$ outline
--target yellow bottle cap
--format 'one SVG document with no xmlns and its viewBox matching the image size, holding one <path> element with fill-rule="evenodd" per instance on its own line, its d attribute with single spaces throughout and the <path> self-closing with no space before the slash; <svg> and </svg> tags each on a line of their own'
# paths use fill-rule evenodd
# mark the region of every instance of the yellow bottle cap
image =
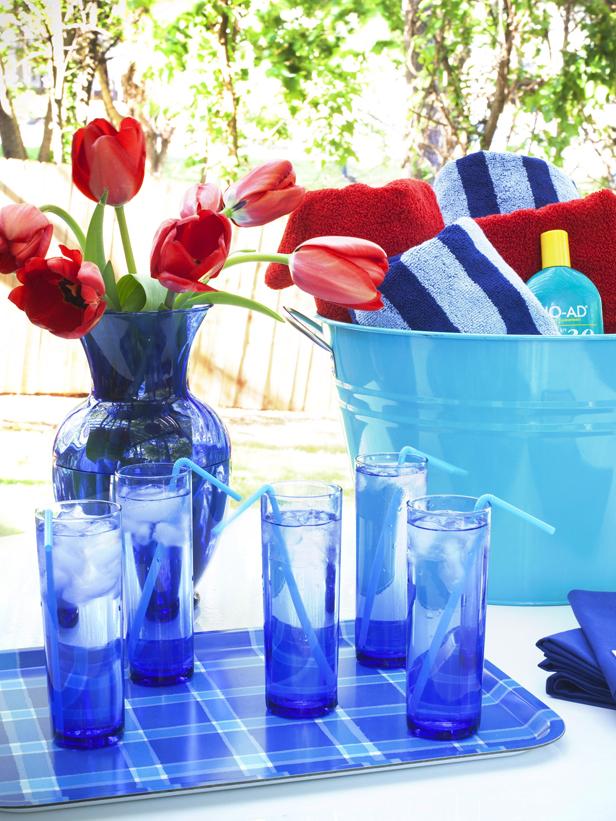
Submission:
<svg viewBox="0 0 616 821">
<path fill-rule="evenodd" d="M 569 247 L 568 234 L 565 230 L 557 229 L 544 232 L 541 235 L 541 243 L 542 269 L 559 266 L 571 267 Z"/>
</svg>

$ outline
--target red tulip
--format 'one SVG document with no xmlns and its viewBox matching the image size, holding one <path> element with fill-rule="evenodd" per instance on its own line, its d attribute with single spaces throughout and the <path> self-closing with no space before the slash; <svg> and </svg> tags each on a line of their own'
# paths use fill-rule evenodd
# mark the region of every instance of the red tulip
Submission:
<svg viewBox="0 0 616 821">
<path fill-rule="evenodd" d="M 220 211 L 222 207 L 222 193 L 218 185 L 214 183 L 200 183 L 192 186 L 188 189 L 183 197 L 180 214 L 182 218 L 190 216 L 198 213 L 202 210 L 210 210 L 216 212 Z"/>
<path fill-rule="evenodd" d="M 97 266 L 93 263 L 83 261 L 82 252 L 61 245 L 60 249 L 64 256 L 45 259 L 41 257 L 30 258 L 16 273 L 20 284 L 10 292 L 9 299 L 26 313 L 32 323 L 49 331 L 58 336 L 70 339 L 83 337 L 97 323 L 106 309 L 104 281 Z"/>
<path fill-rule="evenodd" d="M 25 264 L 28 259 L 34 256 L 44 256 L 48 250 L 53 230 L 53 226 L 41 211 L 32 205 L 24 204 L 11 204 L 0 209 L 0 273 L 12 273 Z"/>
<path fill-rule="evenodd" d="M 225 211 L 237 226 L 259 226 L 291 212 L 299 205 L 305 194 L 305 188 L 295 185 L 296 177 L 292 164 L 284 159 L 269 162 L 253 170 L 236 183 L 232 184 L 225 192 L 223 196 Z"/>
<path fill-rule="evenodd" d="M 289 269 L 294 283 L 303 290 L 318 298 L 344 307 L 365 310 L 377 310 L 383 307 L 382 297 L 377 288 L 383 280 L 388 268 L 387 256 L 380 246 L 368 240 L 343 236 L 326 236 L 308 240 L 297 247 L 289 258 Z"/>
<path fill-rule="evenodd" d="M 72 170 L 73 182 L 84 195 L 97 202 L 107 190 L 107 205 L 120 206 L 132 199 L 139 191 L 143 182 L 145 163 L 145 140 L 141 126 L 135 119 L 128 117 L 123 119 L 118 130 L 105 119 L 98 118 L 74 133 L 72 145 Z"/>
<path fill-rule="evenodd" d="M 232 231 L 231 223 L 224 215 L 210 210 L 202 210 L 195 214 L 182 219 L 168 220 L 162 223 L 155 236 L 151 256 L 151 275 L 158 280 L 166 287 L 175 292 L 213 290 L 205 284 L 198 281 L 204 276 L 215 277 L 223 267 L 229 253 Z"/>
</svg>

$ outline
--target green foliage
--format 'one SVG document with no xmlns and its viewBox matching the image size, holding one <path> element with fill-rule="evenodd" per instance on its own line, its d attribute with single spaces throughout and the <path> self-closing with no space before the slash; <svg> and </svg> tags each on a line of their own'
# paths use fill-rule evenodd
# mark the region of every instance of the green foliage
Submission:
<svg viewBox="0 0 616 821">
<path fill-rule="evenodd" d="M 385 60 L 406 77 L 406 97 L 399 102 L 406 113 L 408 136 L 406 166 L 409 173 L 430 178 L 449 158 L 479 148 L 526 150 L 557 161 L 569 146 L 584 142 L 596 148 L 598 177 L 616 173 L 615 127 L 606 114 L 616 98 L 616 15 L 613 2 L 598 0 L 368 0 L 197 0 L 173 4 L 147 0 L 127 0 L 123 7 L 112 0 L 5 1 L 0 59 L 26 65 L 48 90 L 59 65 L 51 37 L 60 18 L 64 75 L 61 111 L 53 113 L 53 127 L 60 129 L 65 160 L 73 129 L 84 122 L 95 62 L 104 63 L 116 43 L 138 43 L 140 58 L 130 96 L 125 76 L 121 81 L 126 100 L 117 102 L 119 112 L 134 111 L 149 128 L 149 137 L 175 141 L 174 152 L 189 166 L 225 181 L 234 177 L 271 144 L 289 140 L 322 162 L 341 165 L 358 156 L 357 145 L 369 129 L 385 132 L 374 111 L 362 111 L 364 86 L 374 83 L 375 68 Z M 34 94 L 33 90 L 17 83 L 12 92 Z M 53 22 L 49 9 L 61 10 Z"/>
<path fill-rule="evenodd" d="M 117 287 L 120 310 L 126 312 L 151 311 L 159 310 L 164 303 L 167 291 L 157 280 L 148 275 L 126 274 L 117 281 Z"/>
<path fill-rule="evenodd" d="M 558 162 L 564 149 L 578 138 L 593 142 L 601 154 L 614 153 L 614 129 L 601 124 L 601 113 L 608 101 L 613 101 L 616 93 L 616 17 L 612 4 L 599 0 L 566 0 L 530 3 L 526 0 L 434 0 L 429 3 L 407 3 L 405 51 L 409 92 L 409 117 L 415 148 L 409 150 L 409 165 L 415 173 L 424 174 L 437 170 L 449 157 L 493 145 L 536 152 Z"/>
<path fill-rule="evenodd" d="M 84 253 L 84 259 L 95 263 L 102 272 L 106 266 L 106 259 L 103 234 L 104 218 L 104 210 L 107 198 L 107 193 L 104 193 L 102 198 L 93 211 L 87 231 Z"/>
<path fill-rule="evenodd" d="M 249 68 L 242 28 L 250 5 L 249 0 L 213 0 L 197 3 L 189 10 L 182 13 L 168 26 L 154 25 L 155 48 L 167 58 L 164 71 L 166 82 L 171 82 L 176 74 L 182 74 L 190 87 L 189 130 L 195 146 L 189 160 L 190 164 L 207 166 L 217 165 L 218 175 L 224 178 L 232 176 L 238 165 L 245 161 L 241 121 L 246 115 L 244 100 L 249 91 Z M 213 163 L 209 147 L 213 144 L 227 146 L 228 155 Z"/>
<path fill-rule="evenodd" d="M 179 307 L 184 308 L 191 308 L 198 305 L 211 304 L 209 305 L 220 304 L 231 305 L 248 309 L 261 313 L 280 322 L 284 322 L 283 318 L 276 311 L 257 301 L 228 292 L 222 291 L 211 291 L 191 296 L 186 295 Z"/>
</svg>

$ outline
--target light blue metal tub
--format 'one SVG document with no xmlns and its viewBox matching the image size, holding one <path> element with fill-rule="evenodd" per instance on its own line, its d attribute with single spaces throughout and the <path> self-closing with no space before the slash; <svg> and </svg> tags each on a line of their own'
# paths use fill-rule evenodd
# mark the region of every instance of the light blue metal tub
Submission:
<svg viewBox="0 0 616 821">
<path fill-rule="evenodd" d="M 430 492 L 478 495 L 488 490 L 557 526 L 553 538 L 507 514 L 494 514 L 488 592 L 490 602 L 505 604 L 562 604 L 571 588 L 616 590 L 616 335 L 574 337 L 492 336 L 373 329 L 321 319 L 317 322 L 290 311 L 290 322 L 331 352 L 350 457 L 359 453 L 395 451 L 408 443 L 468 469 L 468 477 L 450 476 L 434 469 L 430 475 Z"/>
</svg>

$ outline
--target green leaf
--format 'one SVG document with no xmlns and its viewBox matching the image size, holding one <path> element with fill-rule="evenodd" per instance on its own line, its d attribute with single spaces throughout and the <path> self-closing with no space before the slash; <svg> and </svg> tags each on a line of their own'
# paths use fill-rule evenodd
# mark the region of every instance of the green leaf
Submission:
<svg viewBox="0 0 616 821">
<path fill-rule="evenodd" d="M 232 293 L 221 291 L 213 291 L 200 294 L 187 300 L 182 307 L 186 309 L 199 305 L 208 304 L 222 304 L 233 305 L 251 310 L 254 310 L 278 321 L 284 322 L 284 319 L 276 311 L 261 303 Z"/>
<path fill-rule="evenodd" d="M 148 275 L 127 274 L 120 279 L 117 284 L 120 307 L 123 312 L 154 311 L 159 310 L 165 299 L 167 291 L 157 280 Z"/>
<path fill-rule="evenodd" d="M 146 301 L 145 292 L 143 288 L 133 274 L 127 274 L 120 279 L 117 284 L 118 297 L 121 311 L 126 312 L 136 312 L 141 311 Z"/>
<path fill-rule="evenodd" d="M 110 260 L 106 262 L 101 270 L 102 275 L 105 285 L 107 301 L 110 307 L 114 310 L 120 310 L 120 300 L 118 294 L 117 284 L 111 261 Z"/>
<path fill-rule="evenodd" d="M 87 231 L 84 255 L 85 260 L 93 262 L 98 266 L 101 272 L 106 268 L 106 261 L 103 237 L 104 209 L 107 198 L 107 193 L 105 192 L 93 212 Z"/>
</svg>

